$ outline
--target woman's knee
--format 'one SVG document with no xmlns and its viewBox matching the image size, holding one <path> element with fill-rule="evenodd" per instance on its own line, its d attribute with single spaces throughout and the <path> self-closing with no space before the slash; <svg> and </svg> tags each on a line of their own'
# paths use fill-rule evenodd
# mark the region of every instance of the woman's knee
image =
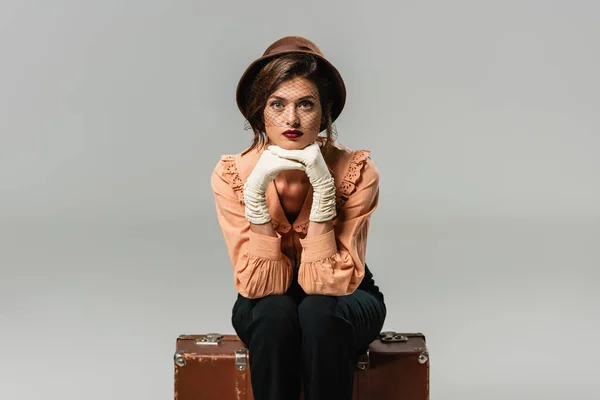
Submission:
<svg viewBox="0 0 600 400">
<path fill-rule="evenodd" d="M 272 295 L 261 299 L 257 302 L 252 311 L 252 316 L 251 329 L 254 334 L 266 335 L 271 338 L 286 336 L 293 336 L 299 330 L 298 321 L 298 314 L 297 305 L 291 297 L 286 295 Z"/>
<path fill-rule="evenodd" d="M 342 333 L 348 333 L 352 332 L 352 326 L 349 321 L 343 318 L 338 311 L 338 298 L 334 296 L 318 295 L 309 295 L 303 299 L 298 308 L 298 315 L 299 321 L 302 331 L 311 336 L 328 336 L 335 332 Z"/>
<path fill-rule="evenodd" d="M 283 294 L 281 295 L 270 295 L 259 300 L 253 309 L 253 318 L 284 319 L 297 318 L 297 306 L 293 299 L 287 295 Z"/>
</svg>

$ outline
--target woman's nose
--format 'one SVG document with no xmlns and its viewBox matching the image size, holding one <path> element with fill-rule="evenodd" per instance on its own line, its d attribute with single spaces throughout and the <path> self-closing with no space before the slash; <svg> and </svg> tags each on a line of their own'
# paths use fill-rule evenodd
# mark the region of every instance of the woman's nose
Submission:
<svg viewBox="0 0 600 400">
<path fill-rule="evenodd" d="M 288 124 L 293 126 L 298 124 L 299 122 L 297 111 L 295 105 L 291 105 L 286 112 L 286 121 Z"/>
</svg>

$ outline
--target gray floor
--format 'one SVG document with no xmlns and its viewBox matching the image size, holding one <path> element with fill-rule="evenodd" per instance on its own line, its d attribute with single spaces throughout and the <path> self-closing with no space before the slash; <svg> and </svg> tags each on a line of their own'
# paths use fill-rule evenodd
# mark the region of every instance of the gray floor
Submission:
<svg viewBox="0 0 600 400">
<path fill-rule="evenodd" d="M 92 222 L 80 221 L 4 221 L 0 228 L 0 315 L 3 321 L 0 344 L 0 398 L 5 399 L 164 399 L 171 398 L 174 339 L 181 333 L 232 332 L 228 318 L 234 293 L 220 233 L 215 229 L 213 217 L 200 215 L 173 220 Z M 600 227 L 599 223 L 499 221 L 459 221 L 387 220 L 404 225 L 400 235 L 391 238 L 382 223 L 372 230 L 369 248 L 370 263 L 391 310 L 385 329 L 408 332 L 421 331 L 427 335 L 431 358 L 431 399 L 560 399 L 591 398 L 598 388 L 596 376 L 599 352 L 598 291 L 600 256 Z M 391 249 L 399 251 L 400 257 L 392 262 Z"/>
</svg>

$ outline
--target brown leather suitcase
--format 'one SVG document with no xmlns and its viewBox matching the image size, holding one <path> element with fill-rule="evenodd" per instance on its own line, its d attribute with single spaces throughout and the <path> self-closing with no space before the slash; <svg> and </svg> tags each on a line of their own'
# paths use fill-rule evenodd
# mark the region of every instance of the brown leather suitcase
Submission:
<svg viewBox="0 0 600 400">
<path fill-rule="evenodd" d="M 174 359 L 174 400 L 254 400 L 251 387 L 248 350 L 236 335 L 207 334 L 199 335 L 181 335 L 177 338 Z M 359 356 L 355 378 L 354 400 L 429 400 L 429 356 L 424 334 L 420 333 L 408 333 L 382 332 L 365 353 Z"/>
</svg>

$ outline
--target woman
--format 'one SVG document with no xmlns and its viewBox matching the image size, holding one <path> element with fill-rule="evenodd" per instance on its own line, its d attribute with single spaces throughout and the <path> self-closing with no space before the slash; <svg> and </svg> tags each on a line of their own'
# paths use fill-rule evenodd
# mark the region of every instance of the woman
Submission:
<svg viewBox="0 0 600 400">
<path fill-rule="evenodd" d="M 342 78 L 314 43 L 302 37 L 293 36 L 280 39 L 267 48 L 264 54 L 247 68 L 238 85 L 237 100 L 240 110 L 254 131 L 254 140 L 247 150 L 238 154 L 222 156 L 212 174 L 211 183 L 215 196 L 217 213 L 233 269 L 234 281 L 238 294 L 232 313 L 233 328 L 249 350 L 253 393 L 256 400 L 299 400 L 302 386 L 305 399 L 351 400 L 356 359 L 380 333 L 386 314 L 384 300 L 365 262 L 366 245 L 370 216 L 378 206 L 379 174 L 367 150 L 353 151 L 334 140 L 332 125 L 343 109 L 346 94 Z"/>
</svg>

